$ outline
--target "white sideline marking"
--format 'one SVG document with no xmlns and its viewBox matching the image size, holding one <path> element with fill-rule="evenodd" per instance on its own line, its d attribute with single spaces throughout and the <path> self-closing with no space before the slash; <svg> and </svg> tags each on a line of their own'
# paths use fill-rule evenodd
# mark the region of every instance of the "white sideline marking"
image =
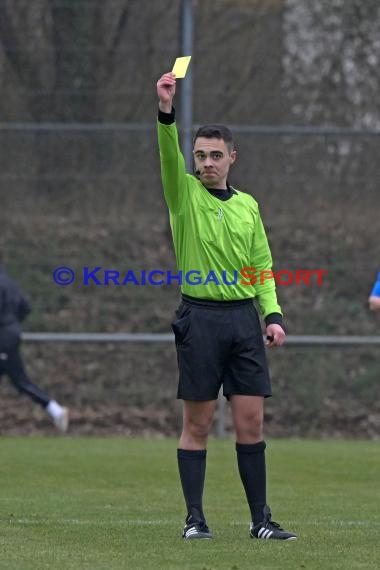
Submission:
<svg viewBox="0 0 380 570">
<path fill-rule="evenodd" d="M 297 519 L 299 520 L 286 520 L 286 527 L 294 525 L 309 526 L 322 526 L 326 527 L 331 526 L 380 526 L 380 521 L 358 520 L 352 520 L 348 521 L 344 520 L 336 520 L 332 519 L 323 521 L 321 520 L 317 521 Z M 246 526 L 250 524 L 250 523 L 239 521 L 233 521 L 228 524 L 235 526 Z"/>
<path fill-rule="evenodd" d="M 103 521 L 97 520 L 73 519 L 34 519 L 23 518 L 19 519 L 10 519 L 10 523 L 15 523 L 31 525 L 38 524 L 59 524 L 82 525 L 92 525 L 96 526 L 109 525 L 129 525 L 133 526 L 146 525 L 162 525 L 182 524 L 177 520 L 143 520 L 135 519 L 137 520 L 127 519 L 107 520 Z"/>
<path fill-rule="evenodd" d="M 18 519 L 10 518 L 8 522 L 28 525 L 47 524 L 45 523 L 54 524 L 83 525 L 104 526 L 111 525 L 150 526 L 173 525 L 181 525 L 183 521 L 176 519 L 161 519 L 155 520 L 133 519 L 113 519 L 104 521 L 98 520 L 61 518 L 59 519 L 38 519 L 20 518 Z M 380 521 L 356 520 L 335 520 L 313 521 L 300 519 L 286 522 L 286 526 L 298 525 L 303 526 L 322 526 L 326 527 L 333 526 L 363 526 L 380 527 Z M 247 527 L 250 523 L 239 521 L 232 521 L 224 526 L 242 526 Z"/>
</svg>

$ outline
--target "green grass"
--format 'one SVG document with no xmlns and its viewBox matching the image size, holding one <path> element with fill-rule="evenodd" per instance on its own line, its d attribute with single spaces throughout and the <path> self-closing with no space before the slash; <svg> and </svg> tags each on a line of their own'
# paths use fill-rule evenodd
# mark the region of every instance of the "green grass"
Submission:
<svg viewBox="0 0 380 570">
<path fill-rule="evenodd" d="M 233 441 L 210 440 L 205 499 L 208 522 L 215 534 L 215 541 L 184 542 L 179 538 L 185 511 L 176 471 L 175 440 L 53 438 L 1 438 L 0 443 L 0 569 L 109 570 L 119 569 L 148 570 L 220 570 L 373 569 L 378 565 L 378 536 L 380 525 L 378 516 L 380 457 L 377 442 L 281 440 L 269 441 L 267 453 L 269 499 L 274 515 L 284 526 L 299 533 L 299 541 L 287 543 L 255 541 L 248 538 L 249 515 L 236 467 Z"/>
</svg>

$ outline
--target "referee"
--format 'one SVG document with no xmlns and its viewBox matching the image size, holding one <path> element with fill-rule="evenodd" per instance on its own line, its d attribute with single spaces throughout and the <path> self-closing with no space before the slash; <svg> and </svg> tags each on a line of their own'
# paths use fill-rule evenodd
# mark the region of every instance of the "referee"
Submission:
<svg viewBox="0 0 380 570">
<path fill-rule="evenodd" d="M 251 513 L 250 537 L 261 539 L 295 540 L 295 533 L 284 531 L 279 524 L 273 521 L 266 500 L 265 442 L 263 436 L 264 399 L 272 395 L 260 322 L 253 301 L 256 297 L 265 320 L 268 347 L 283 345 L 285 337 L 281 309 L 277 302 L 274 279 L 259 279 L 263 271 L 270 272 L 272 265 L 271 254 L 257 204 L 251 196 L 230 186 L 227 177 L 236 156 L 231 132 L 224 125 L 207 125 L 199 129 L 195 136 L 193 152 L 196 176 L 187 174 L 179 145 L 173 103 L 176 87 L 175 75 L 167 72 L 156 82 L 159 101 L 158 134 L 163 189 L 168 208 L 178 269 L 185 275 L 194 270 L 207 277 L 212 271 L 216 278 L 203 281 L 196 285 L 186 279 L 181 285 L 182 299 L 172 326 L 175 336 L 179 370 L 178 398 L 183 400 L 183 428 L 177 452 L 180 478 L 188 512 L 182 535 L 184 539 L 212 539 L 213 535 L 207 525 L 202 504 L 206 465 L 206 448 L 220 387 L 230 404 L 235 432 L 238 467 Z M 244 268 L 255 268 L 248 280 L 231 278 Z M 216 276 L 229 276 L 221 282 Z"/>
</svg>

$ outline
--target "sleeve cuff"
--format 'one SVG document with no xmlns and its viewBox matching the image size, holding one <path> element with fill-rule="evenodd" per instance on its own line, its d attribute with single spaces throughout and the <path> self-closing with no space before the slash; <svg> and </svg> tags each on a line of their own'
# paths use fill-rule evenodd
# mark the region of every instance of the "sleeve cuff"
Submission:
<svg viewBox="0 0 380 570">
<path fill-rule="evenodd" d="M 281 314 L 279 313 L 272 313 L 268 315 L 264 318 L 266 326 L 267 326 L 271 324 L 277 324 L 283 327 L 283 319 Z"/>
<path fill-rule="evenodd" d="M 172 109 L 171 113 L 168 113 L 162 112 L 159 108 L 158 113 L 158 121 L 162 124 L 169 125 L 174 123 L 175 121 L 175 110 L 173 106 Z"/>
</svg>

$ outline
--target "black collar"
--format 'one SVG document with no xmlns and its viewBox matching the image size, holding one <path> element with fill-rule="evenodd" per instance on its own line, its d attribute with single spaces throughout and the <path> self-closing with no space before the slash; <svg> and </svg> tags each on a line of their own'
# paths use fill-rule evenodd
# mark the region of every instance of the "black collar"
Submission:
<svg viewBox="0 0 380 570">
<path fill-rule="evenodd" d="M 206 186 L 206 189 L 210 194 L 219 199 L 223 201 L 230 199 L 234 194 L 238 194 L 237 193 L 227 182 L 227 189 L 219 189 L 207 188 Z"/>
</svg>

